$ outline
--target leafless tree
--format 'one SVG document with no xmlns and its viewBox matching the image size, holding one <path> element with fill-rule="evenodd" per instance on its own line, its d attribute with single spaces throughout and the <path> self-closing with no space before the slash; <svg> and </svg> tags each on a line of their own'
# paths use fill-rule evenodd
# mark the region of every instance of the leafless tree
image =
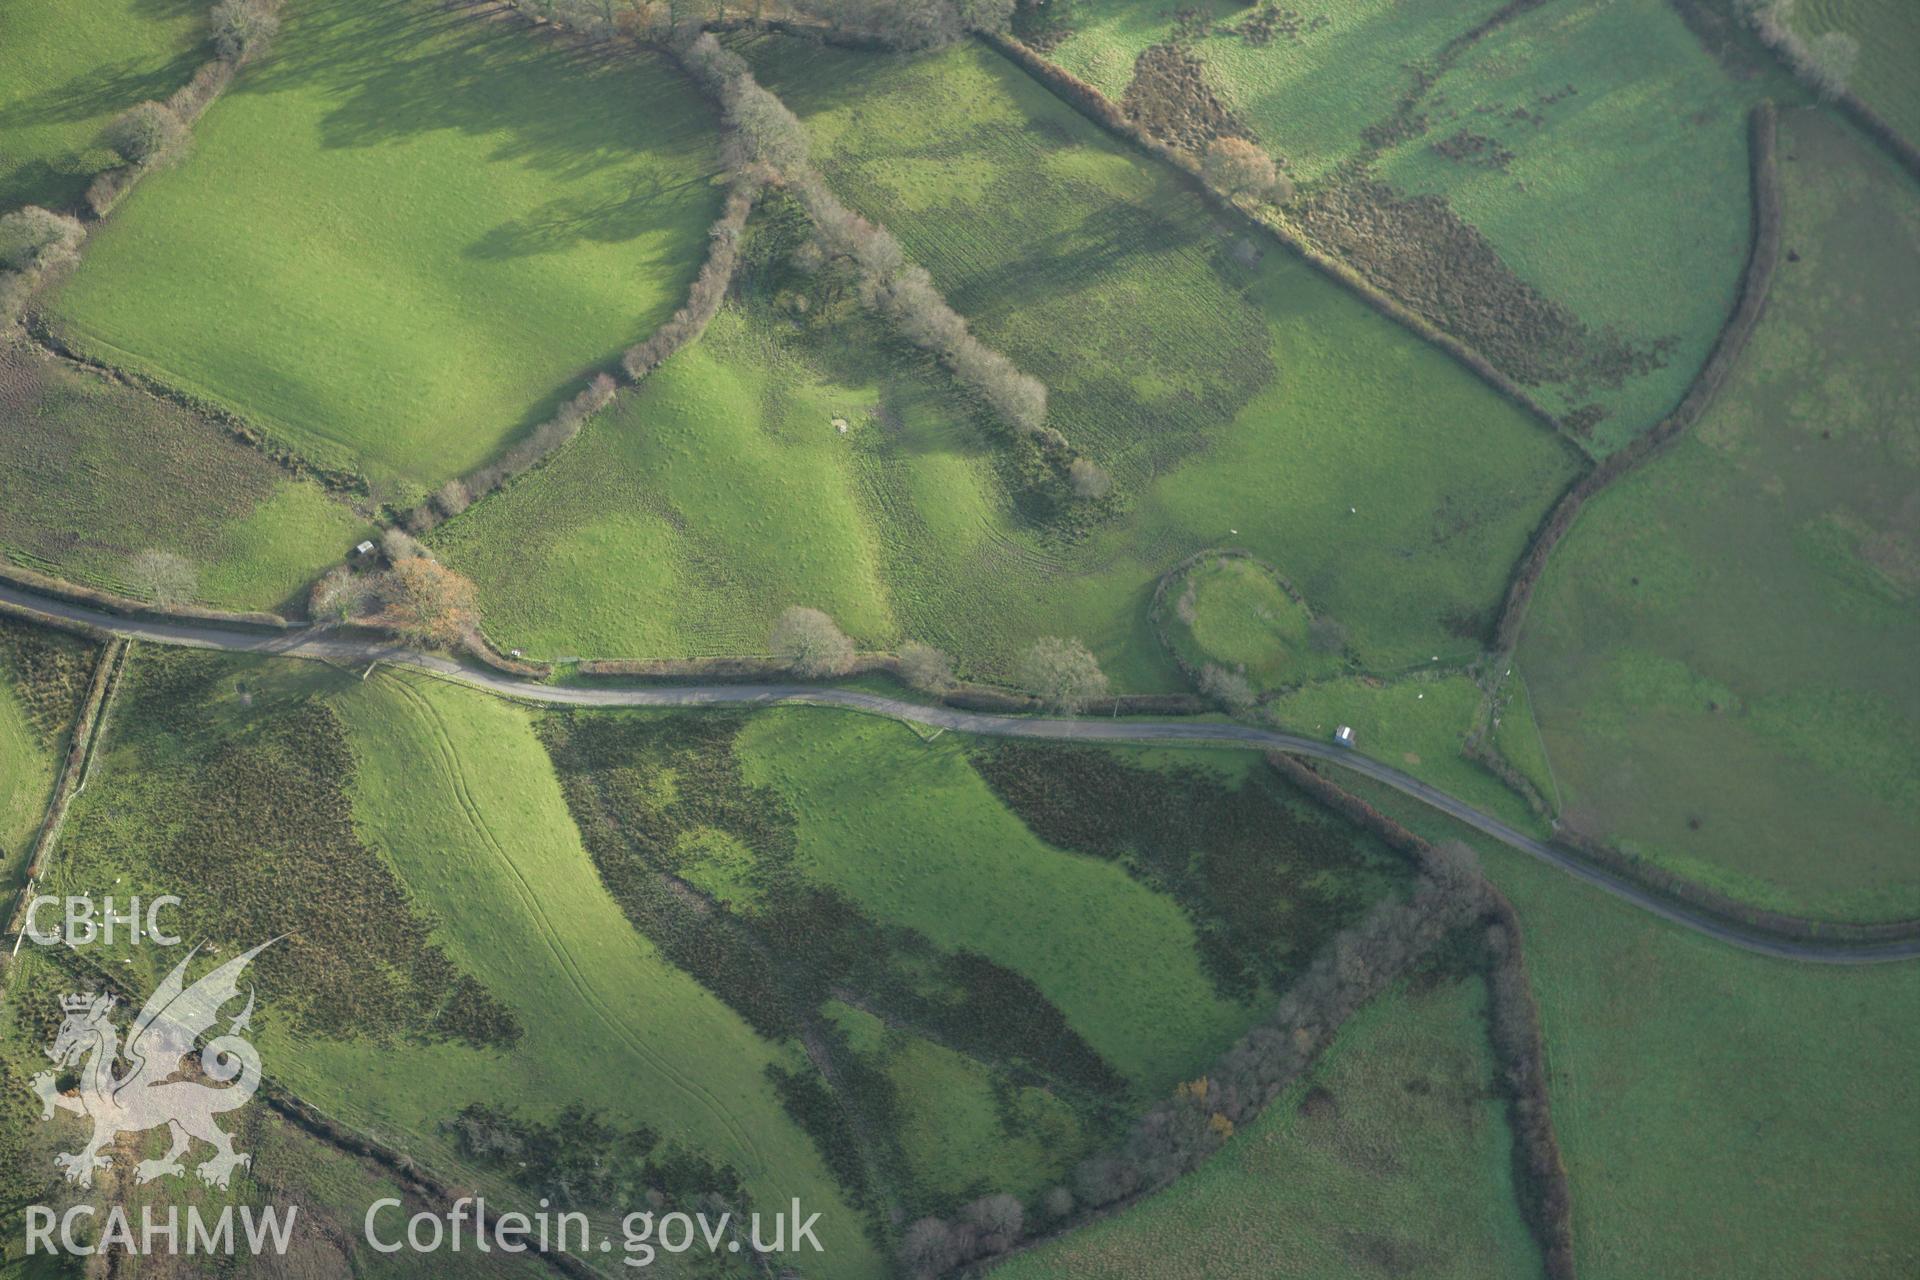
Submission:
<svg viewBox="0 0 1920 1280">
<path fill-rule="evenodd" d="M 810 678 L 817 678 L 841 674 L 850 666 L 854 651 L 852 642 L 825 612 L 808 607 L 794 606 L 784 610 L 772 628 L 769 645 L 773 653 L 786 661 L 797 674 Z"/>
<path fill-rule="evenodd" d="M 187 127 L 177 114 L 161 102 L 147 101 L 130 108 L 114 119 L 105 129 L 102 141 L 127 163 L 138 166 L 149 166 L 178 153 L 187 139 Z"/>
<path fill-rule="evenodd" d="M 198 575 L 193 563 L 178 553 L 150 548 L 135 555 L 128 566 L 129 576 L 139 591 L 163 607 L 173 607 L 189 602 L 197 591 Z"/>
<path fill-rule="evenodd" d="M 1108 692 L 1108 681 L 1091 652 L 1077 639 L 1045 637 L 1030 646 L 1018 663 L 1017 678 L 1021 686 L 1033 692 L 1053 709 L 1075 715 Z"/>
<path fill-rule="evenodd" d="M 947 654 L 935 647 L 917 642 L 909 642 L 899 651 L 900 675 L 914 688 L 931 693 L 945 692 L 953 683 L 952 663 Z"/>
</svg>

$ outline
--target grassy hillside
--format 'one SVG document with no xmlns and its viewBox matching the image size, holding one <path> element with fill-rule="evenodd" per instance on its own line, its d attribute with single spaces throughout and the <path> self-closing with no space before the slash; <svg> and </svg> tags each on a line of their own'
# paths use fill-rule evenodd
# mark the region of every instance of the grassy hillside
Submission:
<svg viewBox="0 0 1920 1280">
<path fill-rule="evenodd" d="M 480 1128 L 551 1124 L 573 1103 L 612 1132 L 572 1145 L 584 1166 L 622 1169 L 605 1202 L 583 1199 L 576 1171 L 569 1201 L 604 1214 L 629 1209 L 650 1185 L 686 1199 L 737 1178 L 758 1207 L 798 1197 L 822 1211 L 821 1238 L 847 1276 L 878 1274 L 863 1220 L 840 1195 L 811 1140 L 783 1111 L 765 1068 L 805 1063 L 796 1049 L 762 1040 L 629 925 L 595 875 L 523 708 L 414 676 L 359 677 L 321 664 L 143 649 L 128 670 L 108 751 L 73 810 L 62 838 L 55 891 L 178 893 L 184 934 L 232 950 L 278 934 L 290 935 L 258 960 L 260 1049 L 274 1077 L 324 1112 L 457 1182 L 528 1201 L 567 1177 L 542 1167 L 525 1174 L 475 1148 L 464 1112 L 477 1103 L 494 1113 Z M 151 984 L 175 957 L 148 946 L 108 957 L 131 981 Z"/>
<path fill-rule="evenodd" d="M 969 764 L 969 743 L 947 735 L 927 744 L 903 725 L 850 714 L 793 709 L 757 716 L 735 744 L 747 781 L 776 788 L 798 816 L 798 860 L 809 878 L 836 888 L 879 918 L 914 927 L 945 948 L 976 950 L 1028 977 L 1066 1014 L 1068 1021 L 1146 1096 L 1157 1096 L 1231 1044 L 1258 1011 L 1218 992 L 1202 966 L 1195 926 L 1172 897 L 1152 890 L 1116 864 L 1050 847 L 1023 824 Z"/>
<path fill-rule="evenodd" d="M 750 48 L 767 80 L 810 122 L 823 168 L 857 205 L 891 225 L 983 335 L 1050 383 L 1053 423 L 1115 471 L 1127 500 L 1121 516 L 1075 542 L 1035 527 L 1014 506 L 992 437 L 979 434 L 936 370 L 845 329 L 813 334 L 782 314 L 754 307 L 654 373 L 624 408 L 591 424 L 568 454 L 436 535 L 449 560 L 477 578 L 498 640 L 542 654 L 639 655 L 761 646 L 770 618 L 788 602 L 826 606 L 870 644 L 911 636 L 948 648 L 968 671 L 1003 676 L 1020 647 L 1047 633 L 1085 637 L 1121 688 L 1178 687 L 1144 614 L 1154 580 L 1189 552 L 1231 540 L 1276 563 L 1316 611 L 1343 622 L 1362 661 L 1387 667 L 1472 652 L 1529 530 L 1572 472 L 1571 457 L 1553 438 L 1448 360 L 1299 264 L 1275 254 L 1242 259 L 1200 203 L 985 50 L 966 45 L 926 59 L 870 61 L 836 50 L 766 41 Z"/>
<path fill-rule="evenodd" d="M 208 6 L 193 0 L 99 0 L 79 5 L 53 0 L 12 0 L 0 9 L 0 171 L 0 214 L 29 203 L 60 209 L 77 206 L 94 172 L 118 161 L 97 145 L 99 132 L 119 112 L 145 99 L 164 99 L 187 81 L 202 56 Z"/>
<path fill-rule="evenodd" d="M 92 241 L 80 270 L 47 306 L 65 339 L 96 357 L 142 370 L 243 413 L 318 462 L 361 470 L 401 498 L 479 463 L 677 307 L 698 264 L 719 196 L 708 184 L 716 142 L 704 104 L 665 64 L 649 55 L 593 60 L 517 25 L 419 1 L 294 0 L 275 46 L 198 123 L 192 158 L 143 182 Z"/>
<path fill-rule="evenodd" d="M 1682 394 L 1729 309 L 1746 251 L 1749 213 L 1744 111 L 1757 96 L 1798 91 L 1722 32 L 1696 37 L 1667 0 L 1582 0 L 1536 6 L 1466 39 L 1504 7 L 1493 2 L 1431 6 L 1322 0 L 1248 8 L 1228 1 L 1198 5 L 1181 41 L 1235 124 L 1285 160 L 1308 202 L 1351 185 L 1357 176 L 1343 167 L 1365 159 L 1399 199 L 1438 195 L 1446 209 L 1400 208 L 1401 223 L 1370 249 L 1405 263 L 1389 272 L 1411 296 L 1454 274 L 1482 308 L 1513 318 L 1512 289 L 1522 281 L 1566 309 L 1588 332 L 1570 340 L 1578 371 L 1537 369 L 1544 397 L 1557 411 L 1597 404 L 1609 412 L 1591 436 L 1595 449 L 1610 449 L 1655 423 Z M 1119 101 L 1126 97 L 1139 53 L 1176 37 L 1175 7 L 1148 0 L 1095 4 L 1082 1 L 1056 9 L 1055 30 L 1069 32 L 1049 55 Z M 1505 267 L 1486 271 L 1442 242 L 1458 219 L 1484 236 Z M 1493 337 L 1479 344 L 1524 382 L 1545 353 L 1542 332 L 1532 332 L 1505 357 Z M 1656 368 L 1622 365 L 1616 339 L 1645 353 L 1660 345 Z M 1183 108 L 1159 92 L 1145 95 L 1150 111 L 1184 120 Z"/>
<path fill-rule="evenodd" d="M 1517 1211 L 1504 1103 L 1492 1093 L 1493 1065 L 1484 1027 L 1484 987 L 1476 977 L 1388 993 L 1353 1019 L 1309 1077 L 1282 1095 L 1198 1172 L 1121 1213 L 1031 1252 L 995 1272 L 1012 1280 L 1126 1280 L 1224 1276 L 1396 1278 L 1519 1276 L 1539 1273 L 1538 1253 Z"/>
<path fill-rule="evenodd" d="M 219 426 L 172 403 L 54 360 L 0 342 L 0 483 L 8 497 L 0 512 L 0 555 L 61 577 L 135 595 L 142 591 L 129 564 L 142 550 L 157 548 L 185 556 L 199 572 L 197 599 L 210 605 L 239 609 L 274 609 L 301 593 L 314 576 L 372 530 L 370 525 L 312 481 L 296 480 L 267 457 L 233 439 Z"/>
<path fill-rule="evenodd" d="M 1479 847 L 1484 868 L 1517 908 L 1547 1046 L 1551 1105 L 1570 1180 L 1578 1273 L 1593 1280 L 1669 1275 L 1786 1280 L 1811 1274 L 1870 1278 L 1909 1275 L 1920 1262 L 1920 1210 L 1910 1190 L 1920 1181 L 1920 1033 L 1911 1011 L 1920 1000 L 1920 967 L 1909 963 L 1854 967 L 1789 962 L 1754 956 L 1676 928 L 1473 833 L 1392 792 L 1349 778 L 1370 801 L 1431 839 L 1465 839 Z"/>
<path fill-rule="evenodd" d="M 1787 248 L 1764 316 L 1738 370 L 1692 434 L 1591 505 L 1549 565 L 1524 631 L 1519 658 L 1571 822 L 1674 869 L 1761 904 L 1820 915 L 1903 917 L 1920 913 L 1920 887 L 1909 852 L 1920 809 L 1920 613 L 1920 525 L 1912 497 L 1920 478 L 1920 441 L 1907 358 L 1920 325 L 1920 191 L 1871 145 L 1828 113 L 1787 114 L 1781 136 Z"/>
</svg>

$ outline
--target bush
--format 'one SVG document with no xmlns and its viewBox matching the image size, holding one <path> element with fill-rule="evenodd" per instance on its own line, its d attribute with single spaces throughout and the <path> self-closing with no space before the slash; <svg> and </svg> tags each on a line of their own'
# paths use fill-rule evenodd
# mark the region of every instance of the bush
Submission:
<svg viewBox="0 0 1920 1280">
<path fill-rule="evenodd" d="M 826 614 L 816 609 L 796 606 L 787 608 L 775 623 L 770 636 L 771 651 L 783 659 L 795 673 L 810 678 L 826 677 L 844 673 L 851 664 L 854 650 L 852 642 Z"/>
<path fill-rule="evenodd" d="M 1046 637 L 1035 642 L 1020 659 L 1016 677 L 1021 686 L 1036 694 L 1051 708 L 1067 714 L 1076 714 L 1107 693 L 1108 681 L 1090 651 L 1077 639 Z"/>
<path fill-rule="evenodd" d="M 37 273 L 59 262 L 73 259 L 86 232 L 78 220 L 35 206 L 27 206 L 17 211 L 0 217 L 0 268 L 23 273 Z"/>
<path fill-rule="evenodd" d="M 128 164 L 143 167 L 150 166 L 178 153 L 186 141 L 187 127 L 177 114 L 161 102 L 147 101 L 130 108 L 106 126 L 102 141 Z"/>
</svg>

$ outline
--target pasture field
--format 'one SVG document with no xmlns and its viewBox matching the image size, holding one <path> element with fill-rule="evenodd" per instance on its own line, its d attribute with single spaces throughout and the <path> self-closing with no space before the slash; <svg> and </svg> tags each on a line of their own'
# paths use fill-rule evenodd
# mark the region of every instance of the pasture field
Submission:
<svg viewBox="0 0 1920 1280">
<path fill-rule="evenodd" d="M 1581 0 L 1537 6 L 1446 52 L 1503 7 L 1495 3 L 1409 5 L 1383 0 L 1304 0 L 1281 7 L 1293 20 L 1263 45 L 1236 31 L 1260 11 L 1227 3 L 1204 4 L 1186 47 L 1238 127 L 1284 158 L 1308 205 L 1353 185 L 1357 161 L 1401 200 L 1442 196 L 1453 218 L 1397 203 L 1390 240 L 1364 247 L 1380 260 L 1400 258 L 1385 278 L 1403 294 L 1422 295 L 1453 272 L 1475 303 L 1434 317 L 1469 339 L 1479 330 L 1470 310 L 1509 311 L 1516 285 L 1529 285 L 1568 311 L 1584 332 L 1565 335 L 1570 367 L 1540 367 L 1542 330 L 1509 349 L 1493 328 L 1477 344 L 1560 413 L 1596 404 L 1608 411 L 1587 442 L 1604 453 L 1651 426 L 1673 406 L 1697 370 L 1732 304 L 1748 243 L 1746 108 L 1767 93 L 1797 101 L 1803 94 L 1737 37 L 1710 51 L 1665 0 Z M 1175 37 L 1175 7 L 1153 0 L 1071 6 L 1061 23 L 1073 32 L 1048 55 L 1121 102 L 1141 52 Z M 1504 266 L 1472 267 L 1443 241 L 1460 220 L 1479 231 Z M 1311 235 L 1344 218 L 1345 197 L 1302 223 Z M 1645 354 L 1661 343 L 1657 368 L 1633 367 L 1619 343 Z M 1433 236 L 1433 251 L 1406 252 Z"/>
<path fill-rule="evenodd" d="M 1548 565 L 1523 633 L 1518 657 L 1571 823 L 1684 874 L 1765 906 L 1820 916 L 1903 919 L 1920 911 L 1911 847 L 1920 807 L 1920 612 L 1920 516 L 1911 497 L 1920 481 L 1920 421 L 1913 404 L 1910 355 L 1920 328 L 1920 191 L 1871 144 L 1827 112 L 1785 114 L 1781 138 L 1788 260 L 1781 264 L 1766 312 L 1733 376 L 1690 436 L 1593 502 Z"/>
<path fill-rule="evenodd" d="M 8 496 L 0 508 L 0 555 L 43 572 L 127 594 L 142 594 L 129 565 L 140 551 L 155 548 L 183 555 L 198 569 L 197 599 L 210 606 L 244 609 L 279 609 L 300 596 L 311 579 L 372 530 L 369 523 L 312 481 L 294 478 L 263 455 L 231 438 L 220 426 L 167 401 L 21 348 L 0 342 L 0 487 Z"/>
<path fill-rule="evenodd" d="M 11 887 L 17 871 L 22 871 L 46 807 L 89 682 L 97 652 L 93 645 L 66 633 L 30 626 L 10 618 L 0 618 L 0 884 Z"/>
<path fill-rule="evenodd" d="M 1316 611 L 1343 623 L 1359 661 L 1380 668 L 1473 652 L 1531 526 L 1574 471 L 1571 452 L 1464 371 L 1304 267 L 1275 253 L 1242 267 L 1202 204 L 987 51 L 969 45 L 917 60 L 867 61 L 837 50 L 764 41 L 747 46 L 765 79 L 808 119 L 822 168 L 862 210 L 887 222 L 985 338 L 1050 383 L 1054 423 L 1113 470 L 1127 499 L 1122 515 L 1073 542 L 1021 516 L 996 465 L 997 442 L 925 363 L 841 329 L 822 340 L 748 302 L 744 327 L 723 319 L 546 467 L 437 532 L 433 544 L 479 582 L 496 641 L 545 655 L 638 656 L 760 647 L 770 618 L 789 602 L 826 607 L 868 645 L 912 637 L 947 648 L 968 673 L 1004 677 L 1020 647 L 1048 633 L 1083 637 L 1124 690 L 1180 687 L 1145 615 L 1154 580 L 1190 552 L 1229 541 L 1275 563 Z M 777 390 L 746 415 L 718 383 Z M 719 472 L 712 458 L 738 456 L 741 475 Z M 768 575 L 797 563 L 801 588 Z M 845 438 L 821 419 L 848 418 Z"/>
<path fill-rule="evenodd" d="M 62 210 L 78 206 L 94 172 L 118 162 L 98 141 L 101 130 L 118 113 L 144 100 L 163 99 L 187 82 L 203 56 L 207 7 L 194 0 L 108 0 L 76 6 L 56 0 L 12 0 L 0 9 L 0 164 L 0 214 L 30 203 Z"/>
<path fill-rule="evenodd" d="M 93 237 L 79 270 L 45 303 L 52 326 L 70 346 L 224 405 L 322 466 L 360 471 L 397 504 L 488 459 L 678 306 L 705 250 L 705 230 L 718 209 L 714 128 L 697 95 L 654 55 L 592 59 L 520 26 L 418 1 L 294 0 L 271 53 L 247 70 L 196 126 L 191 158 L 147 178 Z"/>
<path fill-rule="evenodd" d="M 746 781 L 781 793 L 797 818 L 797 862 L 808 878 L 841 891 L 877 918 L 913 927 L 944 948 L 976 950 L 1033 981 L 1084 1038 L 1146 1097 L 1157 1096 L 1223 1051 L 1258 1015 L 1259 1007 L 1218 993 L 1203 966 L 1195 926 L 1172 896 L 1155 891 L 1113 862 L 1048 846 L 1020 821 L 969 763 L 970 742 L 948 734 L 925 743 L 905 725 L 850 713 L 795 708 L 756 715 L 734 744 Z"/>
<path fill-rule="evenodd" d="M 1120 1213 L 1026 1254 L 995 1272 L 1009 1280 L 1184 1279 L 1216 1276 L 1399 1278 L 1518 1276 L 1539 1273 L 1541 1263 L 1515 1200 L 1505 1103 L 1494 1091 L 1494 1064 L 1484 1025 L 1485 987 L 1475 976 L 1429 986 L 1396 988 L 1354 1016 L 1307 1078 L 1284 1093 L 1199 1171 Z"/>
<path fill-rule="evenodd" d="M 1667 924 L 1362 779 L 1345 780 L 1362 797 L 1431 840 L 1464 839 L 1479 849 L 1484 869 L 1517 909 L 1546 1042 L 1552 1115 L 1571 1182 L 1577 1273 L 1598 1280 L 1667 1275 L 1785 1280 L 1810 1274 L 1895 1278 L 1920 1265 L 1920 1205 L 1910 1193 L 1920 1177 L 1920 1026 L 1911 1015 L 1920 999 L 1920 969 L 1909 963 L 1850 967 L 1784 961 L 1747 954 Z"/>
<path fill-rule="evenodd" d="M 655 1156 L 721 1179 L 730 1168 L 757 1205 L 770 1206 L 794 1195 L 823 1207 L 822 1240 L 848 1276 L 878 1274 L 873 1249 L 807 1135 L 787 1117 L 765 1072 L 769 1064 L 805 1064 L 797 1050 L 763 1040 L 633 928 L 596 877 L 524 709 L 416 676 L 382 674 L 369 680 L 319 664 L 144 650 L 129 668 L 108 753 L 70 815 L 55 876 L 63 891 L 178 892 L 187 933 L 231 948 L 294 930 L 256 963 L 263 992 L 258 1041 L 276 1079 L 324 1113 L 465 1185 L 487 1187 L 501 1199 L 533 1199 L 533 1191 L 465 1145 L 459 1121 L 473 1103 L 531 1124 L 551 1121 L 564 1102 L 576 1103 L 620 1132 L 646 1133 Z M 144 947 L 109 958 L 150 987 L 166 954 Z"/>
<path fill-rule="evenodd" d="M 1853 36 L 1859 43 L 1859 58 L 1847 85 L 1910 143 L 1920 139 L 1920 87 L 1912 70 L 1920 60 L 1920 8 L 1895 0 L 1796 0 L 1789 13 L 1792 26 L 1804 37 L 1811 39 L 1834 30 Z"/>
<path fill-rule="evenodd" d="M 680 353 L 598 417 L 554 460 L 435 532 L 429 540 L 441 556 L 479 584 L 483 614 L 494 638 L 535 653 L 605 656 L 753 653 L 764 649 L 772 622 L 788 604 L 818 606 L 867 644 L 885 644 L 898 635 L 874 527 L 861 496 L 855 453 L 872 448 L 883 401 L 915 437 L 947 441 L 964 434 L 944 396 L 903 376 L 840 379 L 809 365 L 768 330 L 732 310 L 722 313 L 700 343 Z M 954 502 L 979 485 L 962 438 L 953 456 L 932 460 L 926 469 L 955 480 Z M 851 424 L 844 438 L 831 425 L 836 417 Z"/>
</svg>

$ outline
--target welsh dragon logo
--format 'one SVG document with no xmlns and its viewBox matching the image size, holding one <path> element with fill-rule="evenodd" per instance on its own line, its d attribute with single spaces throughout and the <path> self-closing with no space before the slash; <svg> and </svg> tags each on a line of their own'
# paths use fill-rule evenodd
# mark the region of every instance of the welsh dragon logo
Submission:
<svg viewBox="0 0 1920 1280">
<path fill-rule="evenodd" d="M 47 1055 L 61 1068 L 71 1068 L 87 1057 L 78 1090 L 70 1095 L 59 1092 L 54 1072 L 41 1072 L 31 1082 L 44 1107 L 43 1120 L 52 1120 L 57 1108 L 87 1116 L 94 1123 L 91 1139 L 80 1152 L 55 1157 L 68 1182 L 90 1188 L 95 1171 L 112 1163 L 103 1152 L 118 1134 L 168 1126 L 172 1145 L 163 1157 L 138 1162 L 134 1175 L 139 1184 L 186 1172 L 180 1160 L 195 1138 L 214 1147 L 216 1153 L 194 1170 L 205 1183 L 225 1189 L 235 1167 L 251 1164 L 251 1156 L 234 1151 L 231 1138 L 214 1123 L 214 1116 L 242 1107 L 258 1089 L 262 1067 L 256 1050 L 243 1036 L 253 1012 L 254 996 L 249 988 L 246 1005 L 222 1033 L 208 1041 L 198 1056 L 200 1072 L 211 1084 L 179 1077 L 199 1038 L 213 1027 L 222 1006 L 238 997 L 240 974 L 275 938 L 219 966 L 188 987 L 186 969 L 200 949 L 197 945 L 154 992 L 133 1022 L 123 1050 L 111 1017 L 117 999 L 110 995 L 67 995 L 62 1002 L 66 1017 Z M 125 1069 L 116 1074 L 115 1065 L 124 1057 Z"/>
</svg>

